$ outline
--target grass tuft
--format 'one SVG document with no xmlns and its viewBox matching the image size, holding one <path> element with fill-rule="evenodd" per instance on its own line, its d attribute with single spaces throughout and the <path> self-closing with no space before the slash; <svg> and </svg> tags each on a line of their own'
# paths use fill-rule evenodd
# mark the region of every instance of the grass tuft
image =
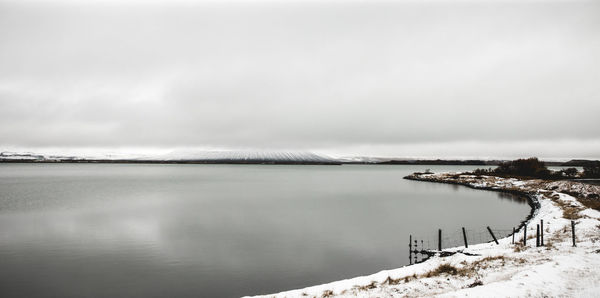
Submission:
<svg viewBox="0 0 600 298">
<path fill-rule="evenodd" d="M 455 267 L 449 264 L 442 264 L 437 267 L 437 268 L 430 271 L 424 274 L 425 277 L 431 277 L 438 276 L 443 274 L 450 275 L 454 275 L 458 274 L 459 270 Z"/>
<path fill-rule="evenodd" d="M 475 280 L 475 281 L 467 286 L 469 288 L 474 288 L 474 287 L 483 285 L 483 282 L 480 280 Z"/>
</svg>

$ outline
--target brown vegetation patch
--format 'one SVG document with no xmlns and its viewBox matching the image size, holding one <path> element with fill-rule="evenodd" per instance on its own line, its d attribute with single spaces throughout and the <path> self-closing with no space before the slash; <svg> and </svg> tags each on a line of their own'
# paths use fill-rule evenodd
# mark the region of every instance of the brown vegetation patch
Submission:
<svg viewBox="0 0 600 298">
<path fill-rule="evenodd" d="M 550 196 L 550 199 L 558 206 L 563 210 L 563 218 L 571 220 L 575 220 L 581 218 L 579 212 L 585 209 L 571 204 L 570 202 L 564 201 L 560 199 L 559 195 L 555 194 L 555 195 Z"/>
<path fill-rule="evenodd" d="M 474 288 L 474 287 L 483 285 L 483 282 L 480 280 L 475 280 L 474 282 L 468 285 L 467 284 L 467 288 Z"/>
<path fill-rule="evenodd" d="M 438 276 L 443 274 L 454 275 L 458 274 L 459 270 L 455 267 L 449 264 L 442 264 L 437 267 L 437 268 L 430 271 L 424 274 L 424 277 L 431 277 Z"/>
<path fill-rule="evenodd" d="M 473 263 L 471 266 L 476 267 L 480 269 L 485 269 L 489 268 L 492 264 L 490 264 L 496 261 L 501 261 L 501 265 L 504 266 L 508 258 L 504 256 L 492 256 L 490 257 L 486 257 Z"/>
<path fill-rule="evenodd" d="M 375 281 L 373 281 L 367 285 L 361 286 L 360 286 L 355 287 L 359 290 L 366 290 L 373 289 L 377 287 Z"/>
<path fill-rule="evenodd" d="M 516 242 L 513 249 L 515 253 L 516 252 L 521 252 L 527 250 L 528 246 L 526 246 L 521 242 Z"/>
<path fill-rule="evenodd" d="M 600 199 L 596 193 L 596 196 L 590 195 L 588 197 L 584 198 L 578 198 L 578 201 L 588 208 L 589 208 L 600 211 Z"/>
<path fill-rule="evenodd" d="M 480 270 L 485 270 L 494 267 L 501 266 L 505 266 L 507 261 L 511 261 L 517 263 L 522 264 L 526 262 L 526 260 L 522 258 L 511 258 L 503 256 L 493 256 L 491 257 L 486 257 L 480 260 L 476 261 L 461 268 L 458 268 L 449 264 L 442 264 L 436 268 L 428 272 L 421 275 L 421 277 L 428 277 L 426 278 L 434 277 L 442 275 L 454 275 L 470 277 L 476 276 Z"/>
</svg>

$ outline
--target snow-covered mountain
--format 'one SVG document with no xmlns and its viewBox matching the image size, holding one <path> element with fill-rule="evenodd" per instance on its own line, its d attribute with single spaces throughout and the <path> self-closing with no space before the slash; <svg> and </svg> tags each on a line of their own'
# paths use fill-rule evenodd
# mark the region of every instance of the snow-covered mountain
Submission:
<svg viewBox="0 0 600 298">
<path fill-rule="evenodd" d="M 364 163 L 368 164 L 370 163 L 374 164 L 383 162 L 387 162 L 393 159 L 392 158 L 380 157 L 356 156 L 342 156 L 337 158 L 336 159 L 344 163 Z"/>
<path fill-rule="evenodd" d="M 19 160 L 28 161 L 39 161 L 62 160 L 72 160 L 77 158 L 73 156 L 59 156 L 51 154 L 43 154 L 32 152 L 13 152 L 5 151 L 0 153 L 0 161 L 21 161 Z"/>
<path fill-rule="evenodd" d="M 0 161 L 56 162 L 115 161 L 144 162 L 195 162 L 218 163 L 296 163 L 300 164 L 304 163 L 321 164 L 339 163 L 339 160 L 330 157 L 309 152 L 299 151 L 259 151 L 243 150 L 239 151 L 231 150 L 178 150 L 167 153 L 159 154 L 150 154 L 142 155 L 138 154 L 114 153 L 104 153 L 100 152 L 94 153 L 61 155 L 56 153 L 30 152 L 0 152 Z"/>
<path fill-rule="evenodd" d="M 151 158 L 156 158 L 167 161 L 187 160 L 202 161 L 223 161 L 246 162 L 275 162 L 320 163 L 326 163 L 337 162 L 337 160 L 330 157 L 309 152 L 297 151 L 252 151 L 248 150 L 238 151 L 186 151 L 179 150 Z"/>
</svg>

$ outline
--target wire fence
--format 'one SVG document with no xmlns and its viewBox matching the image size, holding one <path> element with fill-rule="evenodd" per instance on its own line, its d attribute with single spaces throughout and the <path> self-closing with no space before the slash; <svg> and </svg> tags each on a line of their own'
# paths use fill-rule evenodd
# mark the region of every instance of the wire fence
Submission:
<svg viewBox="0 0 600 298">
<path fill-rule="evenodd" d="M 410 235 L 409 252 L 410 263 L 423 261 L 436 252 L 451 248 L 464 248 L 470 245 L 492 242 L 507 241 L 512 244 L 521 244 L 537 246 L 543 246 L 550 245 L 552 240 L 545 236 L 564 234 L 564 235 L 571 234 L 572 238 L 573 246 L 576 246 L 575 223 L 573 220 L 570 226 L 561 223 L 545 222 L 541 220 L 538 222 L 530 222 L 517 228 L 508 228 L 500 229 L 488 227 L 469 229 L 462 228 L 447 230 L 440 229 L 435 233 L 424 235 Z"/>
<path fill-rule="evenodd" d="M 485 227 L 481 229 L 465 229 L 464 235 L 462 229 L 442 230 L 441 237 L 441 248 L 444 249 L 465 246 L 465 235 L 469 245 L 490 242 L 494 239 Z M 412 235 L 412 247 L 420 250 L 438 250 L 439 246 L 439 235 Z M 491 229 L 497 239 L 504 238 L 512 234 L 512 229 Z"/>
</svg>

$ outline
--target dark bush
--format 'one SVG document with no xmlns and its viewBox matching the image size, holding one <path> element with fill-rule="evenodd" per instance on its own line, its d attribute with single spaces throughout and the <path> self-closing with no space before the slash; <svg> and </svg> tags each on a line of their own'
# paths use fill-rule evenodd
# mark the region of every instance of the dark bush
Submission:
<svg viewBox="0 0 600 298">
<path fill-rule="evenodd" d="M 552 171 L 547 168 L 544 162 L 537 159 L 539 158 L 531 157 L 533 158 L 519 159 L 511 161 L 502 162 L 494 169 L 476 169 L 470 173 L 477 176 L 486 175 L 491 176 L 512 177 L 549 179 L 566 179 L 582 177 L 587 178 L 600 178 L 600 161 L 592 161 L 583 166 L 584 170 L 582 175 L 577 169 L 572 167 L 557 171 Z"/>
<path fill-rule="evenodd" d="M 583 167 L 584 171 L 583 172 L 583 176 L 586 178 L 600 178 L 600 161 L 595 161 L 588 164 Z"/>
<path fill-rule="evenodd" d="M 495 171 L 490 168 L 486 169 L 475 169 L 472 173 L 475 175 L 489 175 L 495 173 L 493 172 Z"/>
<path fill-rule="evenodd" d="M 526 159 L 519 159 L 512 161 L 504 162 L 500 163 L 493 173 L 499 174 L 528 177 L 543 178 L 548 178 L 552 176 L 552 172 L 548 169 L 544 163 L 540 161 L 536 158 L 530 158 Z"/>
<path fill-rule="evenodd" d="M 578 173 L 578 170 L 575 168 L 566 168 L 568 169 L 564 169 L 561 171 L 560 172 L 562 175 L 563 176 L 567 177 L 572 178 L 576 177 Z"/>
</svg>

